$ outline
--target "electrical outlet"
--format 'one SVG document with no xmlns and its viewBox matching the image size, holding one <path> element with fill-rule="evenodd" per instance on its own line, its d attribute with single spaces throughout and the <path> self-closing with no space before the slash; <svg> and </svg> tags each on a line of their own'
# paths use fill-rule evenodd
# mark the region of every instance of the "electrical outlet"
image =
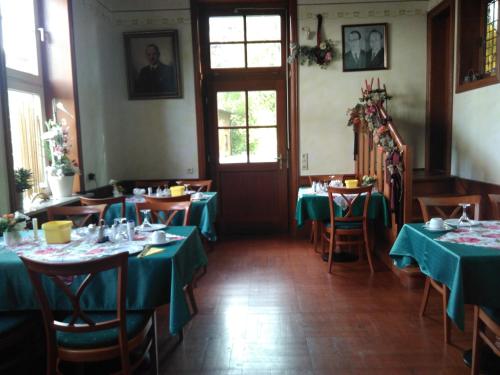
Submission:
<svg viewBox="0 0 500 375">
<path fill-rule="evenodd" d="M 89 181 L 94 181 L 96 177 L 95 174 L 96 173 L 88 173 L 87 177 Z"/>
<path fill-rule="evenodd" d="M 302 154 L 301 165 L 301 169 L 304 170 L 308 170 L 308 153 L 304 153 Z"/>
<path fill-rule="evenodd" d="M 192 168 L 188 168 L 187 170 L 187 174 L 191 174 L 190 175 L 194 174 L 194 169 Z"/>
</svg>

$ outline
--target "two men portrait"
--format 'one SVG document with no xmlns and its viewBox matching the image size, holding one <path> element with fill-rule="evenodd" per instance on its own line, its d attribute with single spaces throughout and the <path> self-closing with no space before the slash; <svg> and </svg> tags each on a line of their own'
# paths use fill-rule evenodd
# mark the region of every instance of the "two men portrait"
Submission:
<svg viewBox="0 0 500 375">
<path fill-rule="evenodd" d="M 372 24 L 368 25 L 346 25 L 342 27 L 343 35 L 343 71 L 369 70 L 387 69 L 387 55 L 386 24 Z"/>
</svg>

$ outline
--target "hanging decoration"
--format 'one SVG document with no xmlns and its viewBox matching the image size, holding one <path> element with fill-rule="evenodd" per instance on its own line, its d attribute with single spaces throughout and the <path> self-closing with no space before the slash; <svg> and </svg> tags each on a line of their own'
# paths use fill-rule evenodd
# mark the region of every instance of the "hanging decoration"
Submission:
<svg viewBox="0 0 500 375">
<path fill-rule="evenodd" d="M 322 14 L 317 14 L 317 42 L 315 47 L 307 46 L 301 46 L 297 44 L 292 44 L 290 48 L 291 52 L 288 58 L 288 63 L 292 64 L 296 58 L 302 66 L 306 64 L 309 66 L 315 64 L 319 65 L 321 69 L 326 69 L 327 67 L 332 61 L 335 56 L 335 51 L 332 40 L 328 39 L 322 40 L 321 36 L 322 18 Z"/>
</svg>

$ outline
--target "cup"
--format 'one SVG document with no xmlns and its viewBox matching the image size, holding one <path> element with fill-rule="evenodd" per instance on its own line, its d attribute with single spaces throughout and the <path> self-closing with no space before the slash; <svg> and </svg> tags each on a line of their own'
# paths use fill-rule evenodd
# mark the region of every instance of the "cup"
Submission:
<svg viewBox="0 0 500 375">
<path fill-rule="evenodd" d="M 154 244 L 161 244 L 166 242 L 166 236 L 165 232 L 161 231 L 154 231 L 152 235 L 151 242 Z"/>
<path fill-rule="evenodd" d="M 431 218 L 431 220 L 427 222 L 427 225 L 429 229 L 436 230 L 443 229 L 444 225 L 444 222 L 442 218 L 436 217 L 435 218 Z"/>
</svg>

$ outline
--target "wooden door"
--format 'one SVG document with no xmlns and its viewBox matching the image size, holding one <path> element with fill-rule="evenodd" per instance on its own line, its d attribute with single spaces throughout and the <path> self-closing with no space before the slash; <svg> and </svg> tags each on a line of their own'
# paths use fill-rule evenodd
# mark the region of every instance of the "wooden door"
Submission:
<svg viewBox="0 0 500 375">
<path fill-rule="evenodd" d="M 426 144 L 426 172 L 449 173 L 451 164 L 452 111 L 453 89 L 454 11 L 453 1 L 445 0 L 428 14 L 428 63 L 427 94 L 428 98 L 427 105 Z"/>
<path fill-rule="evenodd" d="M 284 232 L 288 230 L 288 169 L 287 156 L 286 59 L 284 14 L 276 9 L 268 10 L 241 9 L 236 13 L 227 9 L 211 9 L 205 18 L 203 47 L 206 96 L 206 119 L 209 144 L 209 157 L 208 168 L 220 197 L 220 228 L 223 233 L 245 233 Z"/>
</svg>

